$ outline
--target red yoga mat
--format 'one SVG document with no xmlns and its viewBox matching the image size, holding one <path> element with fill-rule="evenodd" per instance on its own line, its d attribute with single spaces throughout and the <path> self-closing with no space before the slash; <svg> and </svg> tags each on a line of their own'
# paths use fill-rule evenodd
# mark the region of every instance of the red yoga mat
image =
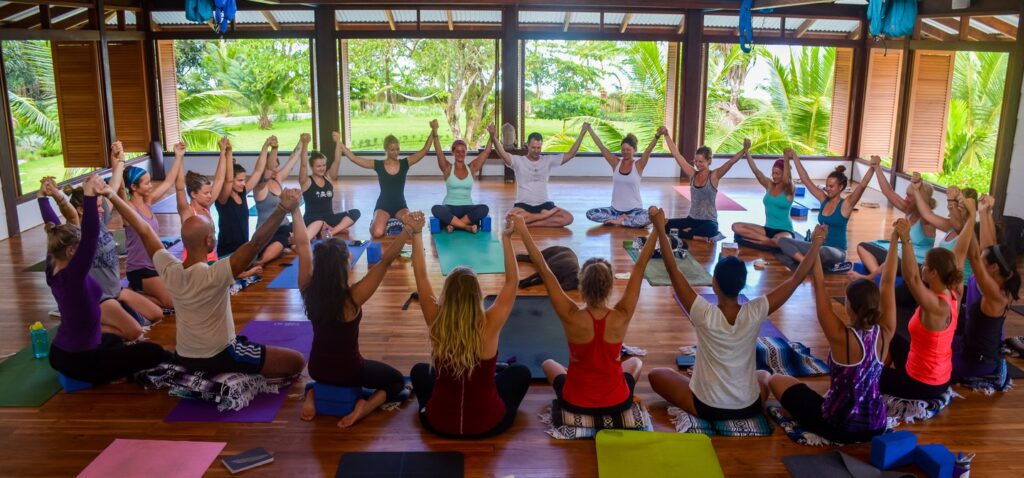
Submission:
<svg viewBox="0 0 1024 478">
<path fill-rule="evenodd" d="M 746 211 L 747 209 L 720 191 L 716 194 L 716 208 L 720 211 Z M 677 192 L 688 200 L 692 201 L 689 186 L 681 185 L 679 186 L 674 186 L 674 188 Z"/>
</svg>

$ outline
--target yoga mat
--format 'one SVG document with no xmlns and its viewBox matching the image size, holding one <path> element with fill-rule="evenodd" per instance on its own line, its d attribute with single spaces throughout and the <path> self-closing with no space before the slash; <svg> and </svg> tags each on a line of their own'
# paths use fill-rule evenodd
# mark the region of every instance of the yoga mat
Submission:
<svg viewBox="0 0 1024 478">
<path fill-rule="evenodd" d="M 709 436 L 703 434 L 671 433 L 605 429 L 598 432 L 595 440 L 598 463 L 598 473 L 601 478 L 651 478 L 692 476 L 706 478 L 724 477 Z"/>
<path fill-rule="evenodd" d="M 298 289 L 298 261 L 296 260 L 289 264 L 284 264 L 281 271 L 267 287 L 269 289 Z M 354 269 L 361 256 L 368 247 L 370 243 L 364 241 L 362 245 L 356 246 L 353 241 L 347 241 L 350 253 L 350 269 Z"/>
<path fill-rule="evenodd" d="M 1020 315 L 1024 316 L 1024 305 L 1012 305 L 1011 304 L 1010 309 Z"/>
<path fill-rule="evenodd" d="M 118 476 L 130 477 L 201 478 L 225 446 L 226 442 L 208 442 L 153 440 L 116 439 L 79 474 L 77 478 L 106 478 Z"/>
<path fill-rule="evenodd" d="M 153 214 L 178 214 L 176 198 L 176 194 L 172 194 L 151 205 L 151 210 Z"/>
<path fill-rule="evenodd" d="M 895 471 L 883 471 L 876 468 L 843 452 L 834 451 L 822 454 L 800 455 L 791 455 L 783 457 L 782 461 L 793 478 L 818 478 L 822 477 L 837 478 L 915 478 L 914 474 Z"/>
<path fill-rule="evenodd" d="M 22 270 L 22 272 L 45 272 L 46 264 L 46 259 L 44 259 L 27 267 Z"/>
<path fill-rule="evenodd" d="M 716 195 L 716 209 L 720 211 L 746 211 L 747 209 L 720 191 Z M 692 201 L 691 197 L 690 188 L 688 185 L 682 185 L 678 186 L 674 186 L 675 191 L 690 201 Z"/>
<path fill-rule="evenodd" d="M 569 363 L 568 343 L 562 325 L 547 296 L 517 296 L 511 313 L 500 334 L 498 351 L 500 360 L 504 358 L 511 362 L 513 356 L 516 362 L 530 367 L 532 379 L 546 379 L 541 364 L 548 359 L 553 359 L 567 367 Z M 490 295 L 485 298 L 484 305 L 489 308 L 497 296 Z"/>
<path fill-rule="evenodd" d="M 350 452 L 345 454 L 340 458 L 335 477 L 340 478 L 460 478 L 464 476 L 464 456 L 462 452 Z"/>
<path fill-rule="evenodd" d="M 1010 378 L 1017 379 L 1024 379 L 1024 370 L 1022 370 L 1016 366 L 1007 359 L 1007 371 Z"/>
<path fill-rule="evenodd" d="M 758 335 L 761 337 L 776 337 L 788 340 L 788 338 L 769 320 L 765 320 L 762 325 Z M 714 294 L 701 293 L 703 294 L 698 294 L 710 303 L 710 304 L 717 305 L 718 297 Z M 677 295 L 673 293 L 673 296 L 678 306 L 688 315 L 690 314 L 686 309 Z M 737 299 L 738 302 L 741 306 L 750 300 L 744 295 L 740 294 Z"/>
<path fill-rule="evenodd" d="M 124 229 L 117 229 L 110 231 L 113 236 L 114 240 L 117 245 L 117 251 L 118 255 L 122 255 L 126 254 L 126 241 Z M 46 258 L 23 269 L 23 272 L 45 272 L 46 262 Z"/>
<path fill-rule="evenodd" d="M 464 231 L 455 231 L 451 233 L 443 232 L 433 235 L 435 249 L 440 263 L 442 274 L 447 275 L 455 268 L 461 266 L 470 267 L 476 274 L 501 274 L 505 273 L 503 254 L 503 248 L 501 242 L 494 239 L 489 232 L 479 232 L 475 234 Z"/>
<path fill-rule="evenodd" d="M 237 411 L 218 411 L 216 404 L 199 400 L 181 400 L 164 419 L 165 422 L 209 422 L 232 423 L 271 423 L 287 397 L 290 386 L 283 386 L 277 394 L 259 394 L 247 407 Z M 308 362 L 312 341 L 312 330 L 311 323 L 307 321 L 250 321 L 239 334 L 245 336 L 254 342 L 288 348 L 301 352 Z"/>
<path fill-rule="evenodd" d="M 31 344 L 0 363 L 0 407 L 40 407 L 61 389 L 56 373 L 50 365 L 48 358 L 34 358 Z M 56 326 L 47 332 L 51 343 L 56 333 Z M 24 333 L 29 333 L 25 327 Z"/>
<path fill-rule="evenodd" d="M 692 286 L 710 286 L 712 282 L 712 276 L 694 259 L 687 253 L 683 258 L 675 257 L 676 265 Z M 649 262 L 645 270 L 644 275 L 650 285 L 655 286 L 664 286 L 671 285 L 671 281 L 662 259 L 656 259 L 652 258 Z M 631 240 L 627 240 L 623 242 L 623 247 L 632 260 L 636 262 L 640 251 L 633 249 Z"/>
</svg>

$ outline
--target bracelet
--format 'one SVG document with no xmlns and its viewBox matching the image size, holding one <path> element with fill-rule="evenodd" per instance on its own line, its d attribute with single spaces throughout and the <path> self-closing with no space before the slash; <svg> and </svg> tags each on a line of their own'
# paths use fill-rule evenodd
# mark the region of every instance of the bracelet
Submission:
<svg viewBox="0 0 1024 478">
<path fill-rule="evenodd" d="M 276 209 L 278 209 L 288 214 L 289 210 L 285 208 L 280 204 L 282 203 L 278 203 L 276 207 Z"/>
</svg>

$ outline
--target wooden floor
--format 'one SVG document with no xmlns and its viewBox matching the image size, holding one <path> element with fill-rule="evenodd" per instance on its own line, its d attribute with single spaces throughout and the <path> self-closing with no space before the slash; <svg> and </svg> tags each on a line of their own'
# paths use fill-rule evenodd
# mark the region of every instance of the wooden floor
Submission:
<svg viewBox="0 0 1024 478">
<path fill-rule="evenodd" d="M 178 400 L 162 392 L 145 391 L 132 384 L 107 386 L 71 395 L 60 393 L 39 409 L 0 408 L 0 476 L 74 476 L 115 438 L 226 441 L 225 456 L 259 446 L 274 452 L 275 463 L 247 472 L 246 476 L 333 476 L 340 456 L 347 451 L 390 451 L 457 450 L 466 454 L 467 476 L 586 477 L 598 475 L 593 441 L 562 442 L 549 438 L 537 416 L 555 395 L 545 383 L 532 385 L 513 428 L 497 438 L 479 441 L 446 440 L 429 435 L 419 426 L 413 401 L 396 412 L 377 412 L 349 431 L 335 428 L 336 418 L 320 417 L 312 422 L 299 421 L 298 385 L 272 424 L 181 424 L 161 421 Z M 1024 392 L 1017 390 L 989 397 L 959 389 L 964 396 L 935 419 L 908 427 L 925 443 L 943 443 L 954 451 L 977 451 L 973 477 L 1024 476 L 1024 464 L 1015 458 L 1024 448 Z M 417 306 L 403 312 L 400 307 L 414 287 L 410 261 L 401 259 L 392 266 L 382 287 L 365 307 L 360 346 L 365 357 L 386 361 L 406 373 L 414 363 L 430 359 L 427 331 Z M 45 240 L 41 227 L 0 243 L 0 279 L 7 287 L 0 309 L 0 355 L 12 353 L 28 344 L 27 325 L 37 320 L 53 325 L 46 312 L 55 306 L 42 274 L 21 271 L 44 256 Z M 605 180 L 556 180 L 550 185 L 553 199 L 577 216 L 571 228 L 534 231 L 540 247 L 558 244 L 574 247 L 581 259 L 596 256 L 609 257 L 617 271 L 627 271 L 633 264 L 619 245 L 639 232 L 595 226 L 584 218 L 586 208 L 606 205 L 611 185 Z M 680 345 L 696 343 L 694 331 L 673 300 L 670 288 L 646 285 L 625 343 L 648 350 L 644 368 L 672 367 Z M 797 445 L 777 429 L 771 438 L 714 438 L 714 447 L 727 476 L 787 476 L 780 457 L 825 451 Z M 252 320 L 305 320 L 298 290 L 266 290 L 266 285 L 281 269 L 280 262 L 269 266 L 262 282 L 232 298 L 237 329 Z M 809 284 L 804 284 L 784 307 L 770 318 L 788 337 L 809 345 L 817 356 L 825 358 L 827 345 L 817 323 Z M 750 209 L 745 212 L 720 212 L 723 232 L 735 221 L 763 222 L 760 188 L 751 180 L 725 180 L 719 189 Z M 861 209 L 850 218 L 850 244 L 882 237 L 895 216 L 890 208 Z M 673 190 L 674 180 L 646 179 L 644 201 L 662 206 L 671 216 L 684 216 L 690 204 Z M 342 180 L 337 196 L 344 206 L 361 208 L 367 218 L 379 189 L 373 179 Z M 491 217 L 502 218 L 514 199 L 514 185 L 488 178 L 480 183 L 477 200 L 491 205 Z M 441 198 L 441 180 L 410 179 L 407 188 L 408 203 L 426 211 Z M 749 270 L 747 296 L 761 294 L 788 276 L 788 272 L 765 254 L 770 266 L 764 271 Z M 664 401 L 653 393 L 645 376 L 637 385 L 637 393 L 650 407 L 657 431 L 672 431 Z M 174 345 L 174 321 L 172 317 L 152 329 L 151 340 L 169 347 Z M 691 253 L 709 267 L 718 256 L 712 246 L 694 244 Z M 1024 318 L 1011 313 L 1005 329 L 1008 335 L 1024 335 Z M 177 231 L 177 216 L 161 216 L 161 234 L 171 234 Z M 481 276 L 486 294 L 500 288 L 500 275 Z M 427 258 L 437 291 L 443 280 L 435 257 Z M 830 276 L 831 296 L 842 295 L 845 280 Z M 360 221 L 351 237 L 368 240 L 368 223 Z M 867 459 L 868 445 L 846 447 L 843 451 Z M 216 461 L 206 476 L 229 476 L 226 470 Z M 809 380 L 819 392 L 827 388 L 827 377 Z M 762 257 L 761 253 L 743 250 L 741 257 L 748 261 Z M 865 200 L 886 204 L 878 193 L 869 193 Z M 538 286 L 522 293 L 541 296 L 544 290 Z M 811 227 L 811 222 L 797 222 L 797 231 Z M 360 276 L 367 270 L 363 260 L 357 270 Z M 532 272 L 524 265 L 522 275 Z"/>
</svg>

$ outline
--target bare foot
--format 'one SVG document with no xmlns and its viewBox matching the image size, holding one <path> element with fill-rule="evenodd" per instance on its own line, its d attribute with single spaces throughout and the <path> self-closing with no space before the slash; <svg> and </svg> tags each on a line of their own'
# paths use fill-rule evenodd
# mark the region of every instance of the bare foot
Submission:
<svg viewBox="0 0 1024 478">
<path fill-rule="evenodd" d="M 472 233 L 475 234 L 478 232 L 478 226 L 475 224 L 474 224 L 467 227 L 467 230 Z"/>
<path fill-rule="evenodd" d="M 871 278 L 867 275 L 861 274 L 857 272 L 853 271 L 851 271 L 847 273 L 848 277 L 853 280 L 862 279 L 869 279 Z"/>
<path fill-rule="evenodd" d="M 316 415 L 314 398 L 312 388 L 306 394 L 304 400 L 300 417 L 304 421 L 311 421 Z"/>
<path fill-rule="evenodd" d="M 367 402 L 365 400 L 361 399 L 356 401 L 352 412 L 341 419 L 336 425 L 340 428 L 347 428 L 355 424 L 360 419 Z"/>
<path fill-rule="evenodd" d="M 263 271 L 262 266 L 255 266 L 240 274 L 238 278 L 242 279 L 250 277 L 259 274 Z"/>
<path fill-rule="evenodd" d="M 454 230 L 454 226 L 450 224 L 446 227 L 446 231 L 449 233 L 452 233 Z"/>
</svg>

